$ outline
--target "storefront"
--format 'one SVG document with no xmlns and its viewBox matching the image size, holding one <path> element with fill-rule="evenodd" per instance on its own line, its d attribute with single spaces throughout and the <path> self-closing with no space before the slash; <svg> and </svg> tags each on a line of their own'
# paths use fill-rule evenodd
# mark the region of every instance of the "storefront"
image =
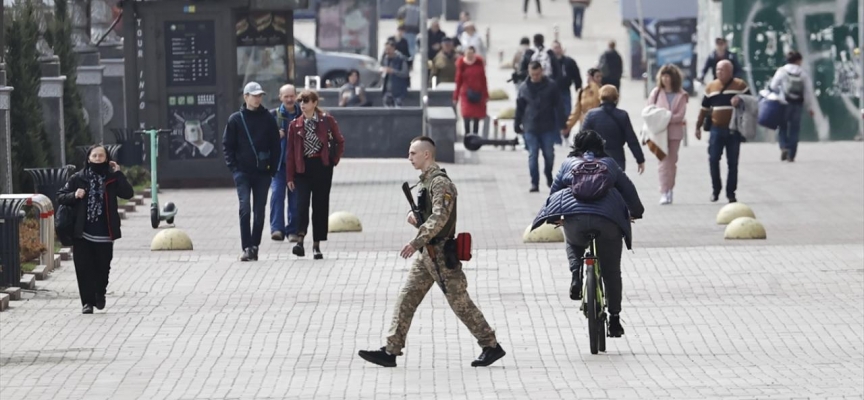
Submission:
<svg viewBox="0 0 864 400">
<path fill-rule="evenodd" d="M 173 129 L 174 133 L 160 141 L 159 158 L 159 182 L 164 187 L 195 187 L 231 184 L 231 178 L 223 160 L 221 148 L 221 133 L 230 115 L 242 105 L 242 86 L 249 81 L 259 82 L 267 92 L 263 104 L 268 107 L 279 105 L 278 90 L 281 85 L 296 81 L 293 32 L 293 10 L 308 7 L 308 0 L 213 0 L 205 2 L 168 1 L 124 2 L 124 52 L 126 76 L 135 78 L 126 80 L 127 118 L 129 128 L 159 127 Z"/>
</svg>

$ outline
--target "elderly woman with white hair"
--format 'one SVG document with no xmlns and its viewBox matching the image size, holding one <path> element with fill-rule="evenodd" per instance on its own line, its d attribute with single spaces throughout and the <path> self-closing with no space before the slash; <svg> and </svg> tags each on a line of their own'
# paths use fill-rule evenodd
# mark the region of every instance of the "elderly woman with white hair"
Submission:
<svg viewBox="0 0 864 400">
<path fill-rule="evenodd" d="M 486 57 L 487 48 L 484 44 L 482 37 L 476 28 L 473 21 L 467 21 L 464 25 L 464 32 L 458 37 L 461 45 L 461 52 L 465 52 L 469 47 L 473 47 L 478 55 L 485 59 Z"/>
</svg>

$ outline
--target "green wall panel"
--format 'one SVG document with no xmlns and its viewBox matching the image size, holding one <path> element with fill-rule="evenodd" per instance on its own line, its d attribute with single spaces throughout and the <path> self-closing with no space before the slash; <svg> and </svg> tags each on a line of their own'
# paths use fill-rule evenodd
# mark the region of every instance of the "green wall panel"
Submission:
<svg viewBox="0 0 864 400">
<path fill-rule="evenodd" d="M 793 48 L 804 55 L 805 67 L 811 74 L 818 107 L 814 118 L 805 115 L 802 125 L 801 139 L 810 141 L 821 140 L 851 140 L 858 134 L 861 108 L 859 96 L 864 70 L 860 59 L 852 53 L 858 45 L 858 0 L 724 0 L 723 5 L 723 35 L 731 41 L 732 48 L 741 55 L 749 85 L 758 90 L 765 88 L 777 68 L 785 63 L 785 53 Z"/>
</svg>

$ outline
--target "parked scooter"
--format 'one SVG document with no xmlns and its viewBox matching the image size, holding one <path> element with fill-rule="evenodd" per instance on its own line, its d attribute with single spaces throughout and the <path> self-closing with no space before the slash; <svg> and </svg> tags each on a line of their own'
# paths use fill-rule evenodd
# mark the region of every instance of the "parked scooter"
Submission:
<svg viewBox="0 0 864 400">
<path fill-rule="evenodd" d="M 156 229 L 163 220 L 169 224 L 173 224 L 175 215 L 177 214 L 178 210 L 174 203 L 168 202 L 162 210 L 159 209 L 157 170 L 159 135 L 169 134 L 173 131 L 169 129 L 149 129 L 135 131 L 136 134 L 148 135 L 150 140 L 150 158 L 151 166 L 150 170 L 151 176 L 151 205 L 150 216 L 152 229 Z"/>
</svg>

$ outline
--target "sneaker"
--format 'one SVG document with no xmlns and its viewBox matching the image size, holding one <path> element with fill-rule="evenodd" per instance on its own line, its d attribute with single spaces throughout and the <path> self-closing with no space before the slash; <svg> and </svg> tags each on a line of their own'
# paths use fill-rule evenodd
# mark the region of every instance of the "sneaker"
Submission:
<svg viewBox="0 0 864 400">
<path fill-rule="evenodd" d="M 539 192 L 539 190 L 538 186 L 534 185 L 532 185 L 529 190 L 529 192 L 533 193 L 535 192 Z"/>
<path fill-rule="evenodd" d="M 251 260 L 252 258 L 252 252 L 251 248 L 246 248 L 243 253 L 240 257 L 240 261 L 242 262 L 246 262 Z"/>
<path fill-rule="evenodd" d="M 384 367 L 396 367 L 396 356 L 390 354 L 386 352 L 386 347 L 382 347 L 381 349 L 372 351 L 363 350 L 359 351 L 358 355 L 365 360 L 371 363 Z"/>
<path fill-rule="evenodd" d="M 781 152 L 781 161 L 786 161 L 788 158 L 789 153 L 787 149 L 782 149 Z"/>
<path fill-rule="evenodd" d="M 719 198 L 719 193 L 712 193 L 710 200 L 712 202 L 717 202 Z"/>
<path fill-rule="evenodd" d="M 731 195 L 727 196 L 729 203 L 736 203 L 737 201 L 735 195 Z"/>
<path fill-rule="evenodd" d="M 295 234 L 289 234 L 288 237 L 288 242 L 291 243 L 295 243 L 299 242 L 299 236 Z"/>
<path fill-rule="evenodd" d="M 671 200 L 668 191 L 667 193 L 661 194 L 661 197 L 659 203 L 661 205 L 666 205 L 671 204 Z"/>
<path fill-rule="evenodd" d="M 624 333 L 624 329 L 620 322 L 620 315 L 610 315 L 608 322 L 608 337 L 621 337 Z"/>
<path fill-rule="evenodd" d="M 672 204 L 673 202 L 673 191 L 671 190 L 667 192 L 668 200 L 669 200 L 669 204 Z"/>
<path fill-rule="evenodd" d="M 582 282 L 581 271 L 572 272 L 572 276 L 570 288 L 570 300 L 582 300 L 582 288 L 583 284 Z"/>
<path fill-rule="evenodd" d="M 481 353 L 471 364 L 472 367 L 484 367 L 488 366 L 492 364 L 507 354 L 503 349 L 499 343 L 494 347 L 484 347 Z"/>
<path fill-rule="evenodd" d="M 271 239 L 274 241 L 282 241 L 285 239 L 285 235 L 281 232 L 277 231 L 271 233 Z"/>
<path fill-rule="evenodd" d="M 255 246 L 251 247 L 251 260 L 254 261 L 258 261 L 259 249 L 259 247 L 258 246 Z"/>
<path fill-rule="evenodd" d="M 82 309 L 82 314 L 92 314 L 94 313 L 93 306 L 89 304 L 85 304 Z"/>
</svg>

